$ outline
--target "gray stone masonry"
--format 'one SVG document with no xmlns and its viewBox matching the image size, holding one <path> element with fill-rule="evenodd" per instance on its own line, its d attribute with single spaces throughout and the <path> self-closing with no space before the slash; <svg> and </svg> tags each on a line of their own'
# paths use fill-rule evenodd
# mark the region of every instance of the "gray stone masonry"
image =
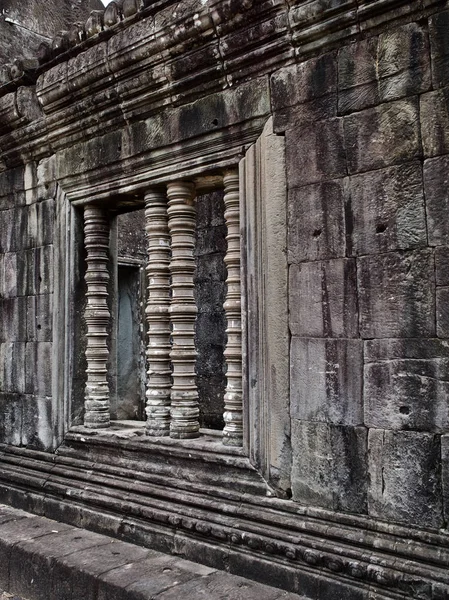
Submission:
<svg viewBox="0 0 449 600">
<path fill-rule="evenodd" d="M 301 596 L 185 560 L 54 521 L 0 504 L 0 591 L 0 600 L 170 600 L 185 598 L 192 600 L 281 600 L 301 600 Z"/>
<path fill-rule="evenodd" d="M 289 266 L 290 400 L 292 463 L 292 499 L 298 503 L 427 527 L 447 527 L 447 443 L 445 439 L 449 425 L 448 397 L 449 277 L 448 241 L 449 229 L 449 49 L 448 36 L 449 12 L 445 10 L 428 18 L 402 24 L 340 46 L 324 54 L 275 71 L 270 77 L 274 130 L 285 135 L 288 197 L 287 254 Z M 294 14 L 311 15 L 303 5 Z"/>
<path fill-rule="evenodd" d="M 116 0 L 86 16 L 101 0 L 0 0 L 0 501 L 69 525 L 0 508 L 0 595 L 17 594 L 20 599 L 70 600 L 294 598 L 270 585 L 318 600 L 449 600 L 449 32 L 449 0 Z M 141 416 L 146 369 L 151 390 L 162 389 L 164 432 L 168 432 L 168 391 L 172 391 L 172 434 L 182 437 L 184 419 L 190 436 L 200 428 L 223 430 L 223 407 L 240 443 L 240 416 L 243 412 L 243 448 L 223 448 L 219 431 L 192 441 L 143 435 L 145 424 L 121 421 Z M 111 426 L 104 432 L 83 428 L 85 391 L 98 375 L 103 390 L 98 405 Z M 84 236 L 83 214 L 100 214 L 102 234 Z M 150 238 L 160 246 L 145 266 L 148 242 L 144 233 L 154 226 Z M 163 198 L 168 190 L 170 245 Z M 41 35 L 30 39 L 23 26 Z M 25 60 L 14 61 L 18 46 Z M 39 42 L 61 29 L 49 43 Z"/>
</svg>

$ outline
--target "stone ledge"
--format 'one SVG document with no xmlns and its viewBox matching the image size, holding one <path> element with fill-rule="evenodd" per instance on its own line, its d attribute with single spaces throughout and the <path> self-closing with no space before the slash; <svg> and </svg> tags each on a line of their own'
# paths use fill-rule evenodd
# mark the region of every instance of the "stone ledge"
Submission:
<svg viewBox="0 0 449 600">
<path fill-rule="evenodd" d="M 72 426 L 66 438 L 83 442 L 87 440 L 97 439 L 104 442 L 109 441 L 127 440 L 136 442 L 154 449 L 165 449 L 172 448 L 176 449 L 189 450 L 189 458 L 192 451 L 197 451 L 203 456 L 205 454 L 246 457 L 244 449 L 239 447 L 225 446 L 222 442 L 222 431 L 201 428 L 199 438 L 180 440 L 169 437 L 153 437 L 145 435 L 145 421 L 118 420 L 112 421 L 109 428 L 99 429 L 93 429 L 82 426 Z"/>
<path fill-rule="evenodd" d="M 18 594 L 30 600 L 143 600 L 153 598 L 163 600 L 186 597 L 192 600 L 203 598 L 220 600 L 225 597 L 235 600 L 256 598 L 260 600 L 301 600 L 300 596 L 258 583 L 186 560 L 171 556 L 42 517 L 37 517 L 24 511 L 0 505 L 0 588 L 7 591 L 0 593 L 0 599 L 23 600 L 11 594 Z"/>
<path fill-rule="evenodd" d="M 0 472 L 0 501 L 68 524 L 72 527 L 84 528 L 165 553 L 169 553 L 266 584 L 321 600 L 373 600 L 373 590 L 383 599 L 427 598 L 446 599 L 449 592 L 447 534 L 436 530 L 424 530 L 381 522 L 375 519 L 305 507 L 289 501 L 231 490 L 229 477 L 213 490 L 198 483 L 198 472 L 195 476 L 194 490 L 191 486 L 191 471 L 186 477 L 153 479 L 153 470 L 158 461 L 147 464 L 148 471 L 141 472 L 144 463 L 132 461 L 128 452 L 121 467 L 110 466 L 110 452 L 88 452 L 83 460 L 10 447 L 1 455 L 3 468 Z M 171 466 L 178 475 L 181 461 Z M 147 462 L 151 455 L 148 451 L 145 455 Z"/>
</svg>

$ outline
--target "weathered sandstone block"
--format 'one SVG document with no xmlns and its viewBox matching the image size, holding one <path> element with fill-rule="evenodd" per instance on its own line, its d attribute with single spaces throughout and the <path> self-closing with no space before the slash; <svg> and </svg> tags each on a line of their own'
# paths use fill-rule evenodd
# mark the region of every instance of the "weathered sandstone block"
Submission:
<svg viewBox="0 0 449 600">
<path fill-rule="evenodd" d="M 26 298 L 22 297 L 12 297 L 0 299 L 0 341 L 9 342 L 15 342 L 26 341 L 27 337 L 27 305 Z"/>
<path fill-rule="evenodd" d="M 360 324 L 360 333 L 363 338 L 410 337 L 432 337 L 435 333 L 435 291 L 433 253 L 429 250 L 401 253 L 395 252 L 358 258 L 358 277 Z"/>
<path fill-rule="evenodd" d="M 441 447 L 442 469 L 443 500 L 444 515 L 446 522 L 449 520 L 449 435 L 446 434 L 441 437 Z"/>
<path fill-rule="evenodd" d="M 283 133 L 288 129 L 292 127 L 296 128 L 309 126 L 318 121 L 325 121 L 338 116 L 338 97 L 336 91 L 324 96 L 320 96 L 303 104 L 299 104 L 278 110 L 273 115 L 273 128 L 276 133 Z"/>
<path fill-rule="evenodd" d="M 391 520 L 424 527 L 441 527 L 443 522 L 441 481 L 439 471 L 440 437 L 430 433 L 403 431 L 388 431 L 380 429 L 370 429 L 368 439 L 368 462 L 370 475 L 368 491 L 368 507 L 370 515 L 385 520 Z"/>
<path fill-rule="evenodd" d="M 8 169 L 7 171 L 0 173 L 0 209 L 1 211 L 25 204 L 24 181 L 24 171 L 23 167 L 19 167 L 12 169 Z"/>
<path fill-rule="evenodd" d="M 289 188 L 297 187 L 327 179 L 339 178 L 346 176 L 346 155 L 343 137 L 343 123 L 340 117 L 319 122 L 294 126 L 286 130 L 286 146 L 287 176 Z"/>
<path fill-rule="evenodd" d="M 290 317 L 290 329 L 292 334 L 309 337 L 343 337 L 350 338 L 358 336 L 358 319 L 356 269 L 355 259 L 335 259 L 328 261 L 318 261 L 290 266 L 289 291 Z"/>
<path fill-rule="evenodd" d="M 429 339 L 421 340 L 386 340 L 366 341 L 365 347 L 364 391 L 365 397 L 365 426 L 384 429 L 408 429 L 428 431 L 445 431 L 449 426 L 449 347 L 447 343 Z"/>
<path fill-rule="evenodd" d="M 449 157 L 438 157 L 440 158 L 431 159 L 424 161 L 424 181 L 426 201 L 427 224 L 429 244 L 433 246 L 447 245 L 449 237 Z"/>
<path fill-rule="evenodd" d="M 435 248 L 435 263 L 436 285 L 439 286 L 449 286 L 449 246 L 440 246 Z"/>
<path fill-rule="evenodd" d="M 290 373 L 291 413 L 292 417 L 306 421 L 317 421 L 340 425 L 358 425 L 363 423 L 363 393 L 362 389 L 363 371 L 363 342 L 359 340 L 335 339 L 314 339 L 293 337 L 291 345 L 291 369 Z"/>
<path fill-rule="evenodd" d="M 434 87 L 440 87 L 449 83 L 449 40 L 447 34 L 449 26 L 449 11 L 445 10 L 434 15 L 429 19 L 429 31 L 431 55 L 432 77 Z"/>
<path fill-rule="evenodd" d="M 25 374 L 26 380 L 24 391 L 28 394 L 32 394 L 40 397 L 51 396 L 52 392 L 52 344 L 49 342 L 30 342 L 26 344 L 26 370 Z"/>
<path fill-rule="evenodd" d="M 26 242 L 27 224 L 27 210 L 23 207 L 18 207 L 1 211 L 0 215 L 2 226 L 0 233 L 0 252 L 4 253 L 16 251 L 23 247 L 24 240 Z"/>
<path fill-rule="evenodd" d="M 436 325 L 437 336 L 443 338 L 449 338 L 449 287 L 443 287 L 441 288 L 437 288 L 436 293 L 436 309 L 437 327 Z"/>
<path fill-rule="evenodd" d="M 349 196 L 346 208 L 347 239 L 350 253 L 357 255 L 372 254 L 394 250 L 405 250 L 427 246 L 427 239 L 421 163 L 414 162 L 369 172 L 350 177 Z"/>
<path fill-rule="evenodd" d="M 430 86 L 430 59 L 427 35 L 423 27 L 416 23 L 412 23 L 383 34 L 345 46 L 339 53 L 338 83 L 339 87 L 339 112 L 345 114 L 410 95 L 426 91 Z"/>
<path fill-rule="evenodd" d="M 27 225 L 26 244 L 30 247 L 44 246 L 53 243 L 54 230 L 55 224 L 55 204 L 53 198 L 29 205 L 27 212 Z"/>
<path fill-rule="evenodd" d="M 17 282 L 17 253 L 11 252 L 12 253 L 0 254 L 0 294 L 6 298 L 12 298 L 17 296 L 18 289 Z"/>
<path fill-rule="evenodd" d="M 25 348 L 26 344 L 23 342 L 8 342 L 0 344 L 0 389 L 5 392 L 19 394 L 24 393 L 26 388 L 25 373 Z"/>
<path fill-rule="evenodd" d="M 335 510 L 362 513 L 366 513 L 366 443 L 367 437 L 365 427 L 346 427 L 331 425 L 324 423 L 311 423 L 294 419 L 292 423 L 292 437 L 293 459 L 292 482 L 293 499 L 301 503 L 324 507 Z"/>
<path fill-rule="evenodd" d="M 327 259 L 345 256 L 345 218 L 344 209 L 346 190 L 346 179 L 341 179 L 318 184 L 314 184 L 290 190 L 288 197 L 288 251 L 289 262 L 311 261 L 321 259 Z"/>
<path fill-rule="evenodd" d="M 330 53 L 309 60 L 297 65 L 293 65 L 282 69 L 274 73 L 271 79 L 271 93 L 273 110 L 277 112 L 288 107 L 308 102 L 312 100 L 332 93 L 337 90 L 337 80 L 336 53 Z"/>
<path fill-rule="evenodd" d="M 3 443 L 19 446 L 21 445 L 22 433 L 22 415 L 23 395 L 16 393 L 8 393 L 0 392 L 0 435 Z M 0 358 L 1 356 L 1 345 L 0 343 Z"/>
<path fill-rule="evenodd" d="M 388 103 L 352 114 L 344 118 L 344 126 L 348 167 L 350 174 L 379 168 L 403 162 L 420 156 L 418 107 L 416 99 L 412 98 Z"/>
<path fill-rule="evenodd" d="M 51 342 L 53 338 L 53 294 L 44 294 L 40 295 L 24 297 L 27 303 L 26 316 L 26 335 L 27 341 Z"/>
<path fill-rule="evenodd" d="M 53 434 L 52 415 L 52 402 L 50 397 L 37 397 L 33 395 L 24 395 L 22 405 L 22 436 L 21 441 L 22 445 L 39 450 L 48 450 L 51 446 Z"/>
<path fill-rule="evenodd" d="M 421 130 L 424 157 L 430 157 L 437 156 L 449 152 L 449 89 L 446 87 L 441 89 L 424 94 L 420 98 L 420 108 Z"/>
</svg>

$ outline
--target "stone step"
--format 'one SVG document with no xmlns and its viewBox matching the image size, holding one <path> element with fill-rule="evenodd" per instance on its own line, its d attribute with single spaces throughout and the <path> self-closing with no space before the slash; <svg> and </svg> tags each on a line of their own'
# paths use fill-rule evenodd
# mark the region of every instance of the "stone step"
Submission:
<svg viewBox="0 0 449 600">
<path fill-rule="evenodd" d="M 103 535 L 38 516 L 4 505 L 0 505 L 0 600 L 180 600 L 184 598 L 191 600 L 306 600 L 300 596 L 174 556 L 165 554 Z"/>
</svg>

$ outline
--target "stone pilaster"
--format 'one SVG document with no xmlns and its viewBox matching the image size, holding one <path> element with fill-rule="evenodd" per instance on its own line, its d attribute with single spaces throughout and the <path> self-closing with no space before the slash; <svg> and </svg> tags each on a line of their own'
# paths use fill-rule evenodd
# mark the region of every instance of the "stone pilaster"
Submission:
<svg viewBox="0 0 449 600">
<path fill-rule="evenodd" d="M 170 273 L 169 269 L 170 257 L 170 237 L 168 227 L 167 200 L 165 192 L 157 189 L 147 191 L 145 198 L 145 215 L 148 256 L 146 271 L 148 284 L 147 304 L 145 309 L 148 335 L 147 354 L 148 372 L 146 394 L 146 412 L 147 416 L 146 433 L 151 436 L 168 436 L 170 431 L 170 408 L 171 376 L 170 353 L 171 348 L 170 337 Z"/>
<path fill-rule="evenodd" d="M 169 266 L 172 279 L 171 287 L 172 295 L 170 310 L 173 346 L 170 355 L 173 367 L 173 382 L 171 394 L 171 414 L 170 437 L 180 439 L 199 437 L 199 416 L 198 395 L 195 377 L 195 366 L 196 354 L 194 341 L 195 323 L 197 311 L 194 296 L 194 286 L 193 277 L 195 266 L 193 254 L 196 213 L 194 202 L 194 188 L 191 183 L 180 181 L 168 184 L 167 193 L 169 201 L 168 205 L 169 227 L 171 238 L 172 259 Z"/>
<path fill-rule="evenodd" d="M 239 193 L 239 175 L 237 170 L 226 172 L 224 176 L 224 189 L 225 219 L 227 227 L 227 251 L 224 260 L 228 270 L 227 283 L 227 295 L 224 305 L 227 321 L 227 345 L 224 353 L 227 365 L 227 382 L 225 395 L 223 444 L 233 446 L 241 446 L 243 442 L 242 377 L 241 289 L 240 266 L 240 216 Z"/>
<path fill-rule="evenodd" d="M 109 253 L 109 221 L 107 211 L 99 207 L 93 206 L 86 206 L 84 212 L 84 225 L 87 268 L 85 278 L 87 286 L 87 303 L 85 311 L 85 319 L 87 326 L 87 346 L 86 350 L 87 370 L 87 379 L 85 391 L 85 408 L 84 425 L 89 428 L 104 428 L 110 425 L 110 412 L 109 389 L 107 378 L 107 367 L 109 352 L 107 343 L 111 317 L 108 305 L 108 291 L 109 273 L 108 269 Z"/>
</svg>

